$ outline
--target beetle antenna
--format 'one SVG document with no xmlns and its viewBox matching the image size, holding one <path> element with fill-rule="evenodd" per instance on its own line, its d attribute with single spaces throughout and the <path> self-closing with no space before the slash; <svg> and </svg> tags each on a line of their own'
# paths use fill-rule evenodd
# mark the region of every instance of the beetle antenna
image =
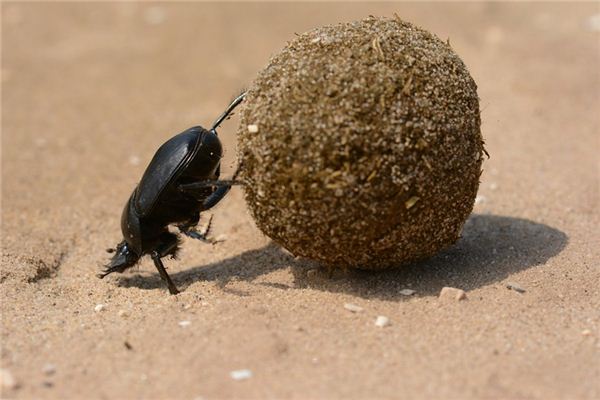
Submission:
<svg viewBox="0 0 600 400">
<path fill-rule="evenodd" d="M 244 99 L 247 92 L 243 91 L 241 94 L 236 97 L 222 114 L 217 119 L 213 124 L 211 128 L 212 131 L 215 131 L 218 127 L 231 113 Z"/>
</svg>

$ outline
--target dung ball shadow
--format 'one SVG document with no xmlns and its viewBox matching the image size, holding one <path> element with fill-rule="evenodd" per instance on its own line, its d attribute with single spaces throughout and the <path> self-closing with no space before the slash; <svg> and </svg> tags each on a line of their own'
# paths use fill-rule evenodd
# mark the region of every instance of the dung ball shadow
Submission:
<svg viewBox="0 0 600 400">
<path fill-rule="evenodd" d="M 465 224 L 461 238 L 456 244 L 427 260 L 390 270 L 378 272 L 351 270 L 337 279 L 308 279 L 305 270 L 298 268 L 293 269 L 297 285 L 337 292 L 343 292 L 366 298 L 378 298 L 390 300 L 407 299 L 399 291 L 408 288 L 415 290 L 417 296 L 437 296 L 444 286 L 453 286 L 468 291 L 504 280 L 511 275 L 523 270 L 541 265 L 561 252 L 568 242 L 568 237 L 564 232 L 544 224 L 525 219 L 504 216 L 484 215 L 472 215 Z"/>
</svg>

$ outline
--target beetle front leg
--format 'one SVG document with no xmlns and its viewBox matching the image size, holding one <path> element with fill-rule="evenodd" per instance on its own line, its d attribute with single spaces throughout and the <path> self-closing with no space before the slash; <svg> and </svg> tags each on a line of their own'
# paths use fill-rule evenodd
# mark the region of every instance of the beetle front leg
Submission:
<svg viewBox="0 0 600 400">
<path fill-rule="evenodd" d="M 175 256 L 178 248 L 178 239 L 177 235 L 167 232 L 162 235 L 160 245 L 155 250 L 150 253 L 152 259 L 157 269 L 162 280 L 166 282 L 170 293 L 174 295 L 179 293 L 176 287 L 173 283 L 164 266 L 160 258 L 170 255 Z"/>
<path fill-rule="evenodd" d="M 151 256 L 158 271 L 160 276 L 167 284 L 170 294 L 175 295 L 179 293 L 178 289 L 176 287 L 172 281 L 165 268 L 161 260 L 161 256 L 157 251 L 153 251 Z"/>
</svg>

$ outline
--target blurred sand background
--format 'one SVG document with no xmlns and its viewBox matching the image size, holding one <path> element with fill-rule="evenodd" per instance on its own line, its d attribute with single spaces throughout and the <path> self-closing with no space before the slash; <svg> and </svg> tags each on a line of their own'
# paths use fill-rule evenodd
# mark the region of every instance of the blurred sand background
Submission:
<svg viewBox="0 0 600 400">
<path fill-rule="evenodd" d="M 4 398 L 298 398 L 461 398 L 600 399 L 600 293 L 599 175 L 600 11 L 598 3 L 451 3 L 288 3 L 2 3 L 2 179 L 1 362 Z M 391 16 L 395 13 L 451 42 L 479 85 L 484 135 L 491 158 L 485 162 L 478 203 L 459 244 L 427 262 L 384 273 L 336 272 L 330 279 L 311 264 L 283 253 L 254 227 L 238 187 L 214 211 L 214 236 L 226 235 L 226 241 L 213 246 L 186 239 L 180 259 L 165 261 L 182 294 L 170 297 L 149 259 L 132 272 L 100 281 L 95 276 L 109 256 L 103 251 L 121 240 L 119 217 L 123 206 L 157 147 L 171 136 L 195 124 L 208 125 L 283 45 L 297 33 L 322 25 L 363 18 L 368 15 Z M 219 130 L 226 149 L 225 177 L 235 162 L 235 117 Z M 468 299 L 461 302 L 437 298 L 444 285 L 465 289 Z M 377 315 L 387 316 L 392 324 L 381 329 L 373 324 Z M 234 380 L 231 371 L 250 369 L 250 379 Z M 523 294 L 506 288 L 512 281 L 526 290 Z M 364 310 L 353 314 L 343 304 L 356 304 Z M 417 291 L 412 297 L 400 294 L 403 288 Z"/>
</svg>

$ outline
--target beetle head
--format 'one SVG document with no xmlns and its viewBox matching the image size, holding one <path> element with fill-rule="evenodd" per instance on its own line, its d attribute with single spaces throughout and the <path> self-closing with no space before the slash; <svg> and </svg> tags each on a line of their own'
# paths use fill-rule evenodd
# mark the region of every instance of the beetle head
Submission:
<svg viewBox="0 0 600 400">
<path fill-rule="evenodd" d="M 192 159 L 183 174 L 183 176 L 202 180 L 209 179 L 214 179 L 218 178 L 218 171 L 223 153 L 222 145 L 215 131 L 211 130 L 212 131 L 204 131 L 200 139 L 200 145 L 197 152 Z"/>
<path fill-rule="evenodd" d="M 108 264 L 103 272 L 97 275 L 101 279 L 107 275 L 111 273 L 116 272 L 122 273 L 128 268 L 136 264 L 140 257 L 130 248 L 126 241 L 122 241 L 122 242 L 118 244 L 115 250 L 111 249 L 111 252 L 115 253 Z"/>
</svg>

